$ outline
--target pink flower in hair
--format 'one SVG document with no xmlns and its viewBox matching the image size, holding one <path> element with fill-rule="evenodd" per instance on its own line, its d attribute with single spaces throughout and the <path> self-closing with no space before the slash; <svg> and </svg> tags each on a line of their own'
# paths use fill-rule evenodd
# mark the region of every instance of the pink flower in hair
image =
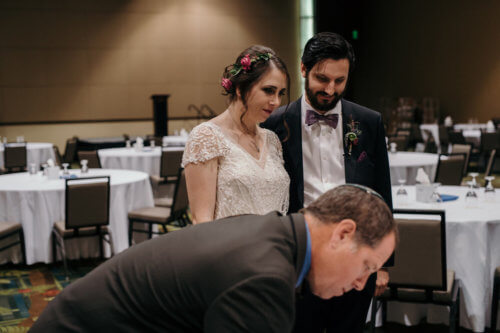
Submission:
<svg viewBox="0 0 500 333">
<path fill-rule="evenodd" d="M 240 62 L 244 71 L 246 71 L 250 70 L 250 69 L 252 62 L 249 54 L 246 54 L 241 60 Z"/>
<path fill-rule="evenodd" d="M 232 86 L 232 84 L 231 80 L 226 78 L 222 78 L 221 84 L 224 89 L 228 92 L 229 92 Z"/>
</svg>

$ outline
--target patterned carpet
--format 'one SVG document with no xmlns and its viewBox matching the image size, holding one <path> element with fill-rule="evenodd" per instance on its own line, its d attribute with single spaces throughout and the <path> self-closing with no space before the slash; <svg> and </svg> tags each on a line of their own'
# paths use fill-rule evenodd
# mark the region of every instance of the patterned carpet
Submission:
<svg viewBox="0 0 500 333">
<path fill-rule="evenodd" d="M 97 266 L 99 262 L 93 261 L 89 262 L 78 262 L 70 265 L 69 278 L 67 282 L 62 265 L 46 265 L 40 264 L 29 266 L 5 266 L 0 269 L 0 332 L 26 332 L 32 325 L 49 302 L 66 286 L 73 281 L 83 276 Z"/>
</svg>

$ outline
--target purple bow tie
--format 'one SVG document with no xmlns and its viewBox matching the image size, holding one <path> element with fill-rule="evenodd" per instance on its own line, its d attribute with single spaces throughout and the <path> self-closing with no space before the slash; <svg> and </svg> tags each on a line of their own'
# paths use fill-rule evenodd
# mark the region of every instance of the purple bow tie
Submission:
<svg viewBox="0 0 500 333">
<path fill-rule="evenodd" d="M 312 110 L 307 110 L 306 115 L 305 123 L 309 126 L 321 120 L 322 120 L 328 125 L 335 129 L 337 128 L 339 116 L 340 115 L 336 114 L 322 115 Z"/>
</svg>

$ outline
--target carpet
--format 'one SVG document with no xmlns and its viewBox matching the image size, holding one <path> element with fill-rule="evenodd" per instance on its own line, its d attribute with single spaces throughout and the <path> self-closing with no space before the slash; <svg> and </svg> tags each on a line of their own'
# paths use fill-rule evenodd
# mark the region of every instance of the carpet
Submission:
<svg viewBox="0 0 500 333">
<path fill-rule="evenodd" d="M 50 301 L 62 290 L 72 282 L 83 276 L 89 272 L 100 263 L 94 261 L 92 262 L 80 262 L 70 265 L 69 272 L 69 279 L 66 280 L 64 270 L 62 265 L 46 265 L 40 264 L 29 266 L 5 266 L 0 269 L 0 332 L 26 332 L 33 324 Z"/>
</svg>

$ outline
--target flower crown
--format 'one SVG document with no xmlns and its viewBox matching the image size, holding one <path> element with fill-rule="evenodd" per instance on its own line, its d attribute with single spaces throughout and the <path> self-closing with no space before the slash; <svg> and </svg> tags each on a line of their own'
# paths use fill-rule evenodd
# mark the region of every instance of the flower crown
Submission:
<svg viewBox="0 0 500 333">
<path fill-rule="evenodd" d="M 238 75 L 243 71 L 245 73 L 250 71 L 253 63 L 257 62 L 261 60 L 265 61 L 269 61 L 272 57 L 272 53 L 256 53 L 256 56 L 250 56 L 250 54 L 247 54 L 243 57 L 241 59 L 239 63 L 235 63 L 232 68 L 229 72 L 233 78 Z M 229 93 L 232 87 L 232 83 L 231 79 L 227 78 L 222 78 L 221 84 L 224 89 Z"/>
</svg>

